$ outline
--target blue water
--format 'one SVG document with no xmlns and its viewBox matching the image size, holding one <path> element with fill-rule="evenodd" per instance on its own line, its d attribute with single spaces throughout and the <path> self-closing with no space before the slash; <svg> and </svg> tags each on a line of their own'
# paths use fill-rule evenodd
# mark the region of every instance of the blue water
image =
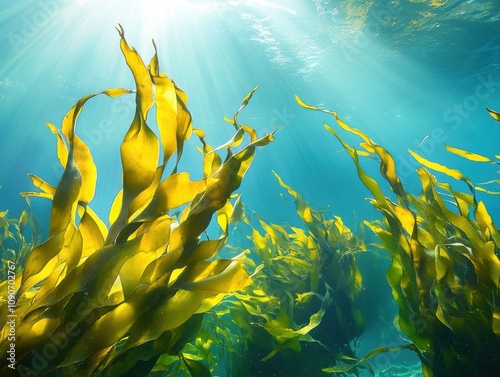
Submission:
<svg viewBox="0 0 500 377">
<path fill-rule="evenodd" d="M 414 172 L 418 165 L 407 152 L 416 149 L 425 135 L 430 135 L 419 149 L 421 156 L 461 170 L 476 183 L 498 178 L 498 167 L 468 163 L 445 152 L 443 143 L 489 156 L 499 155 L 500 127 L 485 111 L 486 106 L 500 111 L 500 3 L 496 1 L 325 1 L 274 1 L 256 0 L 222 1 L 135 1 L 1 0 L 0 5 L 0 127 L 0 210 L 8 209 L 14 217 L 25 207 L 19 192 L 33 190 L 27 173 L 36 174 L 55 185 L 62 172 L 55 155 L 55 138 L 43 123 L 51 122 L 59 126 L 66 111 L 83 95 L 113 87 L 133 88 L 133 80 L 123 60 L 115 27 L 120 22 L 130 43 L 148 60 L 153 54 L 152 38 L 158 47 L 161 69 L 188 93 L 195 126 L 206 131 L 213 146 L 230 138 L 232 129 L 221 118 L 233 115 L 245 95 L 258 83 L 259 89 L 239 118 L 264 135 L 280 123 L 275 142 L 258 152 L 240 190 L 246 205 L 274 223 L 297 222 L 293 204 L 278 197 L 282 191 L 272 173 L 272 169 L 315 206 L 329 206 L 330 212 L 343 217 L 348 226 L 355 226 L 357 219 L 378 217 L 364 198 L 370 195 L 358 180 L 352 161 L 333 136 L 321 124 L 335 125 L 332 117 L 302 109 L 294 102 L 295 93 L 307 103 L 336 111 L 348 124 L 361 129 L 394 154 L 403 183 L 417 194 L 419 189 Z M 119 145 L 133 115 L 132 97 L 116 99 L 98 98 L 87 104 L 76 131 L 91 148 L 99 170 L 98 193 L 92 206 L 103 218 L 120 184 Z M 199 174 L 199 156 L 192 141 L 186 149 L 183 167 Z M 478 194 L 485 201 L 495 222 L 500 223 L 500 204 L 497 196 Z M 31 199 L 38 218 L 48 218 L 49 202 Z"/>
</svg>

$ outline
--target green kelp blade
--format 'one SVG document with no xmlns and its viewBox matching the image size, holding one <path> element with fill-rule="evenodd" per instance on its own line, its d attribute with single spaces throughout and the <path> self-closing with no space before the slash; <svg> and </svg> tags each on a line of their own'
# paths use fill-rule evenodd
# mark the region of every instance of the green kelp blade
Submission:
<svg viewBox="0 0 500 377">
<path fill-rule="evenodd" d="M 486 107 L 486 109 L 492 118 L 496 120 L 496 121 L 500 121 L 500 113 L 499 113 L 495 111 L 490 109 L 491 108 Z"/>
<path fill-rule="evenodd" d="M 291 325 L 289 317 L 282 311 L 276 319 L 266 322 L 263 326 L 269 334 L 271 334 L 279 343 L 271 352 L 262 359 L 262 361 L 266 361 L 283 349 L 290 348 L 300 350 L 300 340 L 315 341 L 309 336 L 309 332 L 315 328 L 320 324 L 327 309 L 331 304 L 330 289 L 327 289 L 320 308 L 317 312 L 311 315 L 308 324 L 296 330 L 290 328 Z"/>
<path fill-rule="evenodd" d="M 236 133 L 225 143 L 214 149 L 213 149 L 207 153 L 212 153 L 220 150 L 225 149 L 236 147 L 241 144 L 242 140 L 243 141 L 246 130 L 243 127 L 238 129 Z"/>
<path fill-rule="evenodd" d="M 226 293 L 238 290 L 243 288 L 248 280 L 248 276 L 242 263 L 235 258 L 234 260 L 228 260 L 206 261 L 193 262 L 189 264 L 178 278 L 173 287 L 188 290 L 202 290 L 211 291 L 219 293 Z"/>
<path fill-rule="evenodd" d="M 212 375 L 210 371 L 204 364 L 197 360 L 184 354 L 181 355 L 182 359 L 190 373 L 192 377 L 211 377 Z"/>
<path fill-rule="evenodd" d="M 328 368 L 323 368 L 322 371 L 326 373 L 343 373 L 347 372 L 351 370 L 355 367 L 373 357 L 381 353 L 394 352 L 398 352 L 402 350 L 409 349 L 413 351 L 415 350 L 413 345 L 404 345 L 391 347 L 385 346 L 379 347 L 373 350 L 359 360 L 352 359 L 347 357 L 344 358 L 347 360 L 351 360 L 356 362 L 352 364 L 341 364 Z"/>
<path fill-rule="evenodd" d="M 496 309 L 493 314 L 492 319 L 492 329 L 495 334 L 495 335 L 500 336 L 500 309 Z"/>
</svg>

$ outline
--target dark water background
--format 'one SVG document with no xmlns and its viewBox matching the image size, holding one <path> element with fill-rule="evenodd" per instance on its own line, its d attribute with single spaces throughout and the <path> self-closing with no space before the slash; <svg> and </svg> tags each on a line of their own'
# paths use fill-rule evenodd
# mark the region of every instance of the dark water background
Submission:
<svg viewBox="0 0 500 377">
<path fill-rule="evenodd" d="M 247 207 L 276 223 L 299 223 L 292 203 L 279 197 L 281 190 L 272 173 L 272 169 L 315 206 L 327 207 L 354 229 L 360 220 L 378 217 L 365 199 L 368 194 L 359 181 L 351 160 L 336 139 L 322 127 L 323 122 L 334 126 L 333 118 L 299 108 L 293 97 L 297 93 L 305 102 L 334 110 L 350 125 L 361 129 L 394 154 L 403 183 L 417 194 L 420 189 L 414 172 L 418 165 L 407 152 L 429 136 L 419 150 L 422 157 L 459 169 L 476 183 L 498 178 L 498 166 L 470 163 L 446 153 L 443 143 L 492 157 L 499 154 L 500 126 L 484 111 L 486 106 L 500 111 L 500 3 L 496 1 L 312 1 L 187 1 L 136 1 L 0 0 L 0 208 L 17 217 L 25 205 L 18 192 L 33 190 L 27 173 L 35 173 L 55 185 L 62 171 L 55 154 L 55 139 L 43 122 L 59 125 L 65 113 L 83 95 L 113 87 L 133 87 L 133 81 L 120 53 L 115 25 L 123 25 L 129 43 L 148 61 L 154 52 L 151 42 L 153 37 L 158 47 L 161 68 L 187 92 L 195 127 L 204 129 L 212 146 L 228 140 L 233 130 L 221 118 L 235 113 L 241 100 L 256 85 L 261 86 L 239 119 L 253 126 L 262 135 L 280 124 L 274 143 L 259 152 L 240 190 Z M 90 147 L 99 169 L 98 192 L 92 207 L 104 218 L 119 187 L 121 172 L 118 149 L 133 114 L 133 97 L 112 99 L 101 97 L 87 104 L 76 131 Z M 187 147 L 182 167 L 200 175 L 200 158 L 193 139 Z M 500 220 L 498 196 L 480 194 L 497 224 Z M 33 207 L 41 221 L 48 220 L 49 202 L 32 199 Z M 368 274 L 366 281 L 376 287 L 383 280 L 383 276 Z M 380 291 L 380 295 L 390 301 L 389 293 Z M 455 187 L 466 191 L 465 185 L 458 182 Z"/>
</svg>

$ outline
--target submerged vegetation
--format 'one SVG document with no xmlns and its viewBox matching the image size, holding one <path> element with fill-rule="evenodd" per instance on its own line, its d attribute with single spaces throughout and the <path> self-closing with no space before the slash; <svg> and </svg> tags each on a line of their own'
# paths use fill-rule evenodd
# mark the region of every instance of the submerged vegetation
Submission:
<svg viewBox="0 0 500 377">
<path fill-rule="evenodd" d="M 147 376 L 163 355 L 176 355 L 194 375 L 205 376 L 207 371 L 203 364 L 182 354 L 183 346 L 198 334 L 204 313 L 216 304 L 228 293 L 246 286 L 250 281 L 239 255 L 229 259 L 216 259 L 218 253 L 225 243 L 231 211 L 230 196 L 239 186 L 252 161 L 256 148 L 273 141 L 272 133 L 259 138 L 251 127 L 238 124 L 238 113 L 247 104 L 255 89 L 247 95 L 231 122 L 237 132 L 226 144 L 214 149 L 206 142 L 203 130 L 192 128 L 191 116 L 186 106 L 188 96 L 160 71 L 156 53 L 147 67 L 136 51 L 128 45 L 120 27 L 120 46 L 137 86 L 135 116 L 121 144 L 120 151 L 123 168 L 123 188 L 117 195 L 109 212 L 109 229 L 90 207 L 95 191 L 97 171 L 88 147 L 76 134 L 76 121 L 86 102 L 98 94 L 114 97 L 132 92 L 125 89 L 111 89 L 81 98 L 69 111 L 62 122 L 62 133 L 52 124 L 47 125 L 57 138 L 57 155 L 65 170 L 56 188 L 35 175 L 30 177 L 40 192 L 23 194 L 52 199 L 48 239 L 32 250 L 22 271 L 15 279 L 16 296 L 15 367 L 21 375 L 58 376 L 77 374 L 85 376 Z M 203 145 L 203 178 L 192 182 L 188 172 L 177 171 L 184 143 L 194 132 Z M 2 301 L 0 320 L 3 335 L 0 345 L 1 355 L 6 355 L 11 346 L 7 336 L 10 326 L 7 322 L 8 306 Z M 201 239 L 215 215 L 222 234 L 218 239 Z M 148 112 L 155 105 L 159 138 L 148 125 Z M 12 369 L 3 356 L 0 362 L 1 375 L 6 375 Z M 244 141 L 246 135 L 251 140 L 239 151 L 232 151 Z M 165 170 L 171 158 L 175 167 L 169 175 Z M 0 287 L 4 292 L 7 281 Z M 225 151 L 225 159 L 218 154 Z"/>
<path fill-rule="evenodd" d="M 427 160 L 410 150 L 411 155 L 422 165 L 417 172 L 423 190 L 417 196 L 406 191 L 396 172 L 395 160 L 386 149 L 377 144 L 361 131 L 347 125 L 336 113 L 307 105 L 297 97 L 298 103 L 304 108 L 321 111 L 333 115 L 341 129 L 361 138 L 360 150 L 345 143 L 337 131 L 329 126 L 325 126 L 342 144 L 354 162 L 360 180 L 373 196 L 371 203 L 384 216 L 381 220 L 365 223 L 381 240 L 380 248 L 390 254 L 392 262 L 387 272 L 387 278 L 400 311 L 396 323 L 409 340 L 408 348 L 416 352 L 421 361 L 424 376 L 468 376 L 489 375 L 500 367 L 500 234 L 483 202 L 477 200 L 475 192 L 478 188 L 459 171 Z M 369 157 L 379 161 L 381 177 L 388 183 L 391 193 L 384 193 L 382 185 L 366 173 L 361 164 L 362 157 Z M 439 182 L 431 170 L 466 183 L 468 192 L 457 191 L 451 184 Z M 447 146 L 448 151 L 473 161 L 498 163 L 486 157 Z M 382 347 L 369 355 L 392 350 Z M 349 370 L 350 364 L 344 368 L 332 368 L 331 371 Z M 495 113 L 489 110 L 491 115 L 498 120 Z"/>
<path fill-rule="evenodd" d="M 208 144 L 204 130 L 193 128 L 186 94 L 160 70 L 156 51 L 148 66 L 128 43 L 120 26 L 120 48 L 135 80 L 136 90 L 110 89 L 81 98 L 64 117 L 61 130 L 49 122 L 47 126 L 57 139 L 57 156 L 65 171 L 56 187 L 31 174 L 31 179 L 38 192 L 22 193 L 27 197 L 41 197 L 52 201 L 48 240 L 40 242 L 37 219 L 26 209 L 16 221 L 0 211 L 1 292 L 16 292 L 0 299 L 0 350 L 4 356 L 11 350 L 9 314 L 15 309 L 15 368 L 23 376 L 181 376 L 256 376 L 275 372 L 289 375 L 356 374 L 362 368 L 374 373 L 369 360 L 380 353 L 409 349 L 420 358 L 424 377 L 489 375 L 500 367 L 500 234 L 477 192 L 496 193 L 483 187 L 498 180 L 475 185 L 462 172 L 428 160 L 410 150 L 410 154 L 422 165 L 416 172 L 422 189 L 418 196 L 407 191 L 397 173 L 393 156 L 361 131 L 347 125 L 336 113 L 310 106 L 296 98 L 300 106 L 332 115 L 342 131 L 324 125 L 340 142 L 353 161 L 360 180 L 373 196 L 371 203 L 382 218 L 362 223 L 381 240 L 375 246 L 391 260 L 386 276 L 399 312 L 394 323 L 407 344 L 394 347 L 380 347 L 360 358 L 356 348 L 366 326 L 359 299 L 364 288 L 356 254 L 366 251 L 365 240 L 353 234 L 340 217 L 315 209 L 274 172 L 280 186 L 293 198 L 302 227 L 272 223 L 244 208 L 240 196 L 235 194 L 252 162 L 256 149 L 272 142 L 274 132 L 259 138 L 254 128 L 239 123 L 238 116 L 257 88 L 247 94 L 232 119 L 224 118 L 236 131 L 229 141 L 215 148 Z M 102 221 L 90 206 L 96 190 L 97 169 L 87 144 L 76 135 L 76 122 L 87 101 L 101 94 L 114 97 L 136 93 L 136 113 L 120 147 L 123 187 L 110 205 L 108 222 Z M 201 144 L 202 178 L 194 180 L 180 166 L 185 142 L 194 134 Z M 492 158 L 446 145 L 449 152 L 475 162 L 500 164 L 500 156 Z M 433 171 L 466 184 L 465 192 L 437 178 Z M 381 179 L 367 175 L 366 161 L 379 163 Z M 241 242 L 227 246 L 229 232 L 237 222 Z M 345 143 L 341 131 L 361 138 L 359 148 Z M 0 359 L 0 373 L 6 376 L 12 367 L 7 358 Z M 206 230 L 218 226 L 220 237 L 211 239 Z M 8 274 L 10 260 L 15 259 L 15 279 Z M 500 114 L 488 108 L 491 116 L 500 122 Z M 148 124 L 155 122 L 158 134 Z"/>
<path fill-rule="evenodd" d="M 362 279 L 357 265 L 355 253 L 365 251 L 364 242 L 354 236 L 350 229 L 344 225 L 340 217 L 327 218 L 324 212 L 313 209 L 298 193 L 288 186 L 275 174 L 280 184 L 294 199 L 298 214 L 306 229 L 267 222 L 257 214 L 253 214 L 256 224 L 246 217 L 242 220 L 251 227 L 251 233 L 248 237 L 253 244 L 253 250 L 248 252 L 247 269 L 252 272 L 253 283 L 226 300 L 224 304 L 228 307 L 233 319 L 248 339 L 249 356 L 252 360 L 252 375 L 274 371 L 286 374 L 301 373 L 314 375 L 321 370 L 320 364 L 342 355 L 354 357 L 354 350 L 350 347 L 363 334 L 364 320 L 359 308 L 358 297 L 362 289 Z M 275 364 L 271 360 L 278 352 L 281 356 Z M 286 353 L 287 348 L 294 351 Z"/>
</svg>

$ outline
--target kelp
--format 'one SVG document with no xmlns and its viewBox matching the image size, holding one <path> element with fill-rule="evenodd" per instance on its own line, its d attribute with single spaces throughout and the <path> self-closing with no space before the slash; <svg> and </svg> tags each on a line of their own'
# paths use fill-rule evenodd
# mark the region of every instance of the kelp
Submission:
<svg viewBox="0 0 500 377">
<path fill-rule="evenodd" d="M 304 224 L 304 228 L 276 224 L 268 222 L 255 212 L 246 215 L 241 203 L 236 203 L 233 213 L 240 212 L 239 219 L 250 228 L 249 241 L 254 247 L 246 250 L 247 256 L 245 264 L 251 274 L 252 284 L 228 297 L 213 310 L 222 323 L 230 318 L 242 331 L 247 342 L 248 353 L 253 375 L 257 375 L 259 369 L 268 373 L 275 367 L 272 360 L 278 353 L 286 362 L 278 361 L 281 369 L 285 363 L 292 374 L 299 368 L 310 368 L 311 373 L 320 373 L 320 364 L 313 358 L 321 352 L 332 357 L 355 356 L 351 345 L 363 334 L 364 320 L 358 305 L 359 294 L 363 288 L 361 275 L 356 262 L 356 253 L 366 250 L 363 240 L 356 238 L 339 216 L 326 216 L 326 212 L 315 209 L 275 173 L 279 183 L 294 199 L 298 215 Z M 302 347 L 308 343 L 307 350 Z M 311 353 L 313 348 L 318 352 Z"/>
<path fill-rule="evenodd" d="M 374 142 L 364 133 L 347 125 L 336 113 L 307 105 L 297 97 L 298 103 L 304 108 L 321 111 L 333 115 L 341 129 L 362 138 L 359 150 L 345 143 L 339 133 L 329 126 L 325 126 L 342 144 L 354 162 L 359 178 L 374 197 L 370 202 L 383 215 L 383 219 L 365 223 L 381 239 L 381 247 L 390 254 L 392 262 L 387 272 L 387 278 L 400 311 L 396 323 L 411 343 L 406 347 L 416 352 L 422 362 L 423 376 L 457 376 L 488 375 L 500 367 L 500 318 L 499 299 L 500 259 L 500 235 L 484 203 L 477 200 L 473 183 L 460 171 L 426 159 L 411 151 L 411 155 L 423 166 L 416 170 L 422 187 L 421 195 L 414 195 L 406 191 L 396 172 L 394 159 L 387 150 Z M 384 192 L 383 187 L 362 168 L 360 157 L 371 156 L 379 161 L 381 177 L 388 183 L 395 201 L 390 199 Z M 465 182 L 469 191 L 464 192 L 456 190 L 449 183 L 440 183 L 430 170 L 436 171 L 457 180 Z M 473 161 L 482 162 L 494 162 L 486 157 L 447 146 L 450 152 Z M 350 369 L 348 365 L 324 370 L 328 372 L 343 372 Z M 364 361 L 379 352 L 392 351 L 386 347 L 381 347 L 362 359 Z"/>
<path fill-rule="evenodd" d="M 53 186 L 36 176 L 31 176 L 33 184 L 42 191 L 22 195 L 49 198 L 52 202 L 48 239 L 33 249 L 16 281 L 16 368 L 22 375 L 61 376 L 76 374 L 87 376 L 146 376 L 153 368 L 161 370 L 162 355 L 174 355 L 186 364 L 193 376 L 207 376 L 206 369 L 201 362 L 181 353 L 183 348 L 199 331 L 204 313 L 230 292 L 244 288 L 250 281 L 240 255 L 230 259 L 218 259 L 217 255 L 226 242 L 228 225 L 232 215 L 229 197 L 239 186 L 253 159 L 256 148 L 273 141 L 273 133 L 259 138 L 251 127 L 237 123 L 237 113 L 233 123 L 240 142 L 249 134 L 250 141 L 236 152 L 233 141 L 214 149 L 207 144 L 203 130 L 193 128 L 191 115 L 187 108 L 187 95 L 166 75 L 160 72 L 156 51 L 147 67 L 134 48 L 129 46 L 120 26 L 120 48 L 135 80 L 136 109 L 134 117 L 120 147 L 124 187 L 117 195 L 109 211 L 109 228 L 91 208 L 97 177 L 97 169 L 87 144 L 75 134 L 77 119 L 87 101 L 99 95 L 114 97 L 134 92 L 127 89 L 112 89 L 80 98 L 64 117 L 60 132 L 53 124 L 47 124 L 57 139 L 57 156 L 65 169 L 58 185 Z M 203 144 L 204 177 L 192 181 L 188 172 L 178 171 L 185 142 L 194 132 Z M 10 346 L 6 316 L 2 316 L 0 351 L 5 355 Z M 203 234 L 214 217 L 222 228 L 219 239 L 207 239 Z M 150 128 L 148 113 L 155 106 L 158 135 Z M 0 366 L 2 376 L 10 370 L 3 357 Z M 169 175 L 165 169 L 171 160 L 175 166 Z M 253 91 L 245 99 L 238 112 L 248 103 Z M 218 151 L 226 151 L 226 157 L 219 156 Z"/>
<path fill-rule="evenodd" d="M 20 274 L 25 264 L 28 256 L 31 250 L 41 242 L 40 223 L 31 210 L 30 200 L 27 200 L 26 207 L 21 213 L 18 219 L 9 217 L 9 211 L 4 211 L 0 212 L 0 253 L 1 257 L 0 274 L 0 284 L 5 284 L 7 278 L 8 261 L 15 262 L 15 272 Z M 0 289 L 4 288 L 0 286 Z"/>
</svg>

